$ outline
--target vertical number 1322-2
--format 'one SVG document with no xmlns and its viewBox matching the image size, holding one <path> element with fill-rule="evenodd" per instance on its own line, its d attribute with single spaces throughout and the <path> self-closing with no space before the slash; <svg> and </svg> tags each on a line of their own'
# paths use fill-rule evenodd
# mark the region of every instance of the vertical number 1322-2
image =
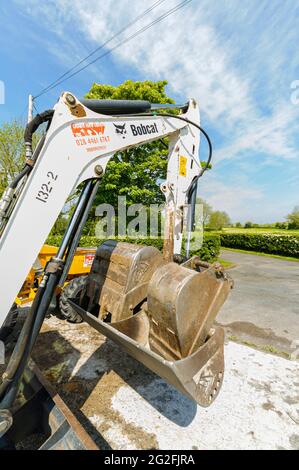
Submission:
<svg viewBox="0 0 299 470">
<path fill-rule="evenodd" d="M 58 175 L 56 175 L 51 171 L 50 170 L 47 174 L 47 181 L 41 185 L 40 189 L 37 194 L 36 199 L 44 203 L 48 201 L 49 196 L 52 191 L 54 182 L 58 179 Z"/>
</svg>

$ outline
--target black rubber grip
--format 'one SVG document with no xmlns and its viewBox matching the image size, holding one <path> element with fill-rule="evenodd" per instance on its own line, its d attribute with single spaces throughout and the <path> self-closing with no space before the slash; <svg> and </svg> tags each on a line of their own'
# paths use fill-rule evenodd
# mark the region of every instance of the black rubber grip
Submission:
<svg viewBox="0 0 299 470">
<path fill-rule="evenodd" d="M 131 114 L 142 113 L 150 111 L 151 107 L 151 103 L 147 101 L 139 100 L 107 100 L 85 99 L 80 99 L 80 101 L 84 106 L 93 111 L 102 114 L 110 115 Z"/>
</svg>

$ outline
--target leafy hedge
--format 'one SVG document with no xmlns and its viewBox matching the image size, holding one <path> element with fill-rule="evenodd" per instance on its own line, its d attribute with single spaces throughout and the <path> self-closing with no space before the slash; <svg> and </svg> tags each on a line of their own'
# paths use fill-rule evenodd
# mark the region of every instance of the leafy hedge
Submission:
<svg viewBox="0 0 299 470">
<path fill-rule="evenodd" d="M 266 233 L 260 234 L 244 234 L 236 233 L 234 234 L 220 234 L 221 244 L 222 246 L 226 247 L 266 253 L 299 258 L 299 236 L 293 235 L 267 234 Z"/>
<path fill-rule="evenodd" d="M 191 252 L 191 255 L 198 255 L 204 261 L 211 262 L 217 259 L 220 253 L 220 238 L 218 234 L 209 234 L 204 235 L 203 243 L 202 247 L 198 250 Z M 147 245 L 154 246 L 160 250 L 162 250 L 163 246 L 163 239 L 159 238 L 155 239 L 150 238 L 144 239 L 131 239 L 128 238 L 120 240 L 123 241 L 134 243 Z M 97 246 L 104 241 L 92 236 L 82 236 L 79 245 L 82 247 L 88 247 Z M 47 240 L 48 244 L 56 246 L 59 246 L 62 237 L 58 235 L 54 236 L 49 236 Z"/>
<path fill-rule="evenodd" d="M 207 233 L 209 234 L 204 234 L 203 243 L 202 247 L 196 252 L 191 254 L 195 254 L 197 255 L 204 261 L 210 262 L 214 261 L 219 257 L 220 253 L 221 244 L 220 241 L 220 236 L 216 234 L 215 234 Z"/>
</svg>

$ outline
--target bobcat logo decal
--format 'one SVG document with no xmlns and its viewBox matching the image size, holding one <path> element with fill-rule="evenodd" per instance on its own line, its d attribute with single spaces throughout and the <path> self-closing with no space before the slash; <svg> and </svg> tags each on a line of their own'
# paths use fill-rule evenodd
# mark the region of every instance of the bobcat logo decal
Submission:
<svg viewBox="0 0 299 470">
<path fill-rule="evenodd" d="M 126 125 L 125 123 L 122 125 L 112 124 L 114 125 L 116 134 L 117 134 L 121 135 L 123 139 L 125 139 L 127 132 L 125 127 Z"/>
</svg>

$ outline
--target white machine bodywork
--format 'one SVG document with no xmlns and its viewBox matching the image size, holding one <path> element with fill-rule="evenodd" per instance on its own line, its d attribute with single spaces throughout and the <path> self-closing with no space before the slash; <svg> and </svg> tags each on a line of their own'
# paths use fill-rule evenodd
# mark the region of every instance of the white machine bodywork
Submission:
<svg viewBox="0 0 299 470">
<path fill-rule="evenodd" d="M 113 116 L 96 113 L 80 104 L 86 114 L 83 118 L 74 116 L 66 102 L 64 92 L 54 108 L 54 115 L 41 152 L 27 180 L 0 239 L 0 264 L 3 275 L 0 285 L 0 326 L 2 325 L 28 273 L 70 193 L 84 180 L 97 177 L 95 166 L 100 164 L 104 171 L 110 158 L 117 152 L 170 135 L 167 177 L 164 188 L 167 204 L 173 205 L 175 215 L 174 238 L 174 253 L 180 253 L 182 240 L 182 209 L 186 203 L 186 192 L 191 182 L 202 170 L 198 159 L 199 145 L 199 133 L 197 129 L 183 121 L 174 118 L 157 116 Z M 199 124 L 199 110 L 195 100 L 190 100 L 187 112 L 181 116 Z M 124 126 L 125 133 L 118 133 L 114 124 Z M 17 254 L 22 253 L 22 258 Z"/>
</svg>

